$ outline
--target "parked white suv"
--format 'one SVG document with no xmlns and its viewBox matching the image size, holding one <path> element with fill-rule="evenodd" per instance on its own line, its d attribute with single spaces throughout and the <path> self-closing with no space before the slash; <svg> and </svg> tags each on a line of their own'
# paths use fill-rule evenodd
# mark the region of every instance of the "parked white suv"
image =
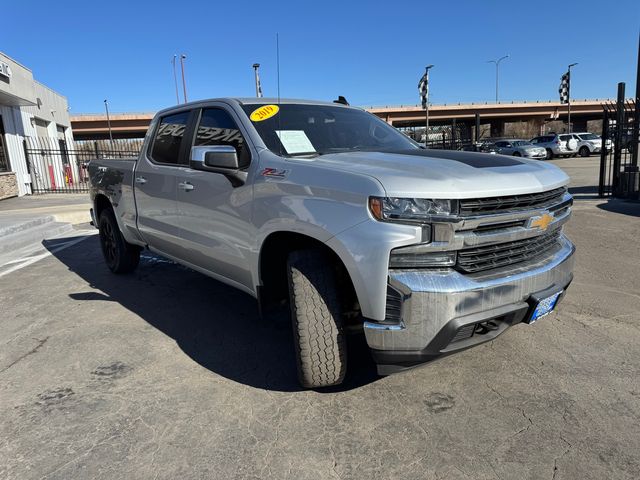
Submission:
<svg viewBox="0 0 640 480">
<path fill-rule="evenodd" d="M 570 134 L 559 134 L 552 133 L 534 138 L 529 141 L 536 146 L 544 147 L 547 153 L 547 159 L 551 159 L 555 156 L 561 156 L 568 157 L 577 154 L 578 150 L 578 141 Z"/>
<path fill-rule="evenodd" d="M 581 132 L 579 133 L 574 133 L 573 136 L 577 141 L 578 148 L 578 152 L 582 157 L 586 157 L 594 153 L 600 153 L 602 146 L 602 140 L 600 136 L 592 133 L 586 132 Z"/>
</svg>

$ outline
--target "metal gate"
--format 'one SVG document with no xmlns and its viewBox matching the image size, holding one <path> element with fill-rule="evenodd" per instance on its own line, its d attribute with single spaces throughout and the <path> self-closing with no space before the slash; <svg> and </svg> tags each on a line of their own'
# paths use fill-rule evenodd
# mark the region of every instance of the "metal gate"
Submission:
<svg viewBox="0 0 640 480">
<path fill-rule="evenodd" d="M 89 191 L 89 182 L 87 165 L 90 160 L 98 158 L 129 158 L 137 156 L 142 147 L 143 139 L 120 139 L 112 141 L 76 141 L 72 142 L 46 137 L 28 137 L 24 139 L 24 150 L 28 168 L 32 182 L 32 193 L 80 193 Z"/>
<path fill-rule="evenodd" d="M 599 197 L 611 196 L 634 199 L 640 199 L 640 174 L 638 164 L 640 105 L 638 101 L 624 100 L 625 91 L 623 82 L 618 87 L 618 98 L 616 103 L 603 104 L 602 144 L 599 183 Z"/>
</svg>

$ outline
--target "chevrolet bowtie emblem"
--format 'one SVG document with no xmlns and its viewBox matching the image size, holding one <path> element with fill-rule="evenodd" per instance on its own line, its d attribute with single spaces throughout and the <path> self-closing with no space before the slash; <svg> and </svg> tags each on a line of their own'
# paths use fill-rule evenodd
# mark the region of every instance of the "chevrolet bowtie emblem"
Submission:
<svg viewBox="0 0 640 480">
<path fill-rule="evenodd" d="M 547 213 L 540 216 L 532 217 L 529 221 L 529 228 L 537 227 L 542 230 L 546 230 L 551 222 L 555 219 L 553 216 Z"/>
</svg>

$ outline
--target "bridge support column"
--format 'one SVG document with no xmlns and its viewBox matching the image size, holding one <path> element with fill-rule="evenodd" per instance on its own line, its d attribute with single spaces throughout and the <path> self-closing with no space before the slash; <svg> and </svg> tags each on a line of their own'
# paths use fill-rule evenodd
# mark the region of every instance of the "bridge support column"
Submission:
<svg viewBox="0 0 640 480">
<path fill-rule="evenodd" d="M 490 136 L 493 137 L 500 137 L 504 136 L 505 127 L 505 123 L 504 120 L 491 120 L 490 123 Z"/>
</svg>

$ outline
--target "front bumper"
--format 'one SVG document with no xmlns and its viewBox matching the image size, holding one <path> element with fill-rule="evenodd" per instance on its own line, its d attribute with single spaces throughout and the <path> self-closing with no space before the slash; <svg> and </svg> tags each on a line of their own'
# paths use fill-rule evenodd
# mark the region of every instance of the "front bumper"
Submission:
<svg viewBox="0 0 640 480">
<path fill-rule="evenodd" d="M 366 338 L 378 367 L 378 372 L 384 375 L 415 366 L 440 356 L 456 352 L 493 339 L 505 331 L 508 327 L 521 322 L 526 318 L 531 306 L 528 302 L 535 293 L 564 290 L 572 280 L 575 246 L 562 234 L 558 247 L 543 258 L 479 274 L 464 275 L 454 270 L 446 269 L 436 271 L 414 270 L 391 270 L 389 276 L 389 284 L 395 289 L 402 292 L 401 319 L 397 324 L 369 321 L 364 324 Z M 478 324 L 485 324 L 492 320 L 492 329 L 482 334 L 474 333 L 479 329 Z"/>
<path fill-rule="evenodd" d="M 547 151 L 543 149 L 542 151 L 525 151 L 524 155 L 526 157 L 524 158 L 537 159 L 545 159 L 547 155 Z"/>
</svg>

